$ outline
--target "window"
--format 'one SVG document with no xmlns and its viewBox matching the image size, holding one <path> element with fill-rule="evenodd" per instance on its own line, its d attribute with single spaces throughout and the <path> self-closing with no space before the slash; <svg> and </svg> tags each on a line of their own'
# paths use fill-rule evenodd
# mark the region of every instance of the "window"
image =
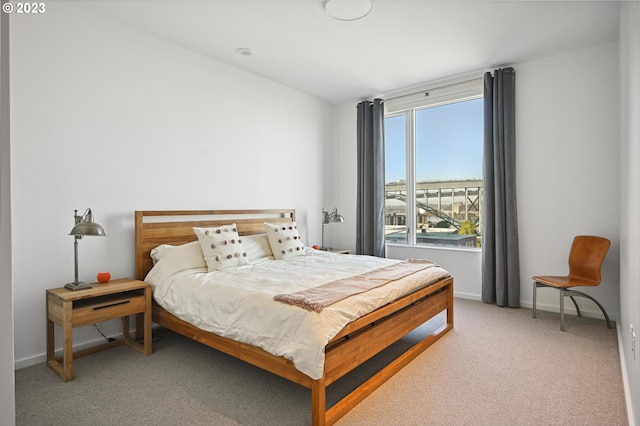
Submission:
<svg viewBox="0 0 640 426">
<path fill-rule="evenodd" d="M 386 241 L 416 245 L 431 244 L 447 246 L 481 247 L 480 225 L 481 221 L 483 114 L 482 79 L 434 89 L 385 101 L 385 171 L 386 175 L 385 198 Z"/>
</svg>

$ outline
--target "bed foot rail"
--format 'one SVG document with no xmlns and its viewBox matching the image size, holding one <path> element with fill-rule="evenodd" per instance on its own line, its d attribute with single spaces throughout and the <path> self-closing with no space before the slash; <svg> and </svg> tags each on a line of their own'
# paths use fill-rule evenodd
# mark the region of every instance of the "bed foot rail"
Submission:
<svg viewBox="0 0 640 426">
<path fill-rule="evenodd" d="M 444 335 L 453 328 L 453 322 L 447 322 L 433 333 L 407 350 L 404 354 L 397 358 L 326 411 L 323 410 L 326 406 L 326 388 L 324 379 L 315 380 L 312 386 L 312 426 L 329 426 L 334 424 L 342 417 L 383 384 L 390 378 Z"/>
</svg>

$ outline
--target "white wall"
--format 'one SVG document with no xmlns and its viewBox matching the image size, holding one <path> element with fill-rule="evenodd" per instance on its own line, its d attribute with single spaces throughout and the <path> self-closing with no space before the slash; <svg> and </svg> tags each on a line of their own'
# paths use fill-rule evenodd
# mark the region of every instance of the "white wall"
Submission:
<svg viewBox="0 0 640 426">
<path fill-rule="evenodd" d="M 67 235 L 73 225 L 73 210 L 92 207 L 96 221 L 105 227 L 107 238 L 85 238 L 79 242 L 80 280 L 93 281 L 98 270 L 110 270 L 114 277 L 134 276 L 133 210 L 178 209 L 295 208 L 304 237 L 309 241 L 320 241 L 320 217 L 324 180 L 324 144 L 331 144 L 336 117 L 333 106 L 312 97 L 88 13 L 73 6 L 73 2 L 47 3 L 47 13 L 37 16 L 11 15 L 12 186 L 14 219 L 13 226 L 13 278 L 15 305 L 15 358 L 18 367 L 42 361 L 45 350 L 45 289 L 60 286 L 73 280 L 73 239 Z M 101 338 L 95 329 L 86 327 L 74 330 L 74 342 L 79 345 Z M 108 334 L 118 333 L 118 320 L 103 325 Z M 62 347 L 59 332 L 56 347 Z"/>
<path fill-rule="evenodd" d="M 10 124 L 9 103 L 10 99 L 9 72 L 9 16 L 3 13 L 0 17 L 0 340 L 2 344 L 0 348 L 0 412 L 7 426 L 15 424 L 14 352 L 13 335 L 13 308 L 11 250 L 11 213 L 10 182 Z"/>
<path fill-rule="evenodd" d="M 617 318 L 619 311 L 618 289 L 619 195 L 618 57 L 617 43 L 608 43 L 543 59 L 516 64 L 517 176 L 521 279 L 521 302 L 523 306 L 532 306 L 531 276 L 535 274 L 562 274 L 567 272 L 567 256 L 573 236 L 580 234 L 597 234 L 612 239 L 612 246 L 603 266 L 603 283 L 597 288 L 584 290 L 601 301 L 612 318 Z M 481 256 L 480 251 L 419 249 L 394 245 L 387 247 L 388 256 L 393 258 L 426 257 L 435 260 L 451 271 L 455 279 L 455 289 L 458 296 L 481 299 Z M 339 153 L 336 157 L 347 182 L 354 182 L 356 171 L 356 115 L 355 102 L 340 106 L 340 140 L 336 147 Z M 334 201 L 349 220 L 339 225 L 343 228 L 333 244 L 348 248 L 355 248 L 355 184 L 336 186 Z M 538 298 L 541 309 L 558 310 L 557 292 L 541 290 Z M 586 314 L 602 317 L 598 309 L 587 301 L 583 305 Z"/>
<path fill-rule="evenodd" d="M 619 128 L 618 57 L 617 43 L 609 43 L 541 60 L 520 64 L 516 68 L 517 75 L 518 163 L 518 201 L 521 250 L 521 298 L 527 306 L 532 302 L 530 277 L 535 274 L 567 273 L 567 256 L 573 236 L 589 234 L 607 237 L 613 242 L 602 268 L 603 279 L 600 286 L 583 290 L 601 302 L 612 318 L 617 318 L 619 311 L 619 216 L 620 201 L 619 184 Z M 557 307 L 558 294 L 552 290 L 540 290 L 538 300 L 542 306 Z M 598 312 L 598 308 L 585 301 L 585 311 Z"/>
<path fill-rule="evenodd" d="M 640 214 L 640 142 L 640 7 L 638 2 L 626 2 L 621 5 L 620 47 L 621 75 L 620 91 L 621 95 L 621 161 L 620 170 L 621 192 L 620 223 L 620 317 L 618 329 L 623 376 L 626 382 L 628 415 L 631 425 L 637 424 L 635 419 L 640 418 L 640 299 L 640 224 L 638 220 Z M 635 359 L 633 355 L 630 328 L 632 323 L 636 332 Z"/>
</svg>

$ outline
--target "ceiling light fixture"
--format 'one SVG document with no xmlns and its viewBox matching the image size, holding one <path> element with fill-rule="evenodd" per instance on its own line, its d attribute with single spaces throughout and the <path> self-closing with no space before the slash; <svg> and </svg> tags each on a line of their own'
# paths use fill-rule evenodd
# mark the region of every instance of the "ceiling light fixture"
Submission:
<svg viewBox="0 0 640 426">
<path fill-rule="evenodd" d="M 236 53 L 242 56 L 250 56 L 254 55 L 255 52 L 252 49 L 248 48 L 238 48 L 237 50 L 236 48 Z"/>
<path fill-rule="evenodd" d="M 361 19 L 369 15 L 373 8 L 373 0 L 325 0 L 325 10 L 328 15 L 337 20 L 344 21 L 353 21 Z"/>
</svg>

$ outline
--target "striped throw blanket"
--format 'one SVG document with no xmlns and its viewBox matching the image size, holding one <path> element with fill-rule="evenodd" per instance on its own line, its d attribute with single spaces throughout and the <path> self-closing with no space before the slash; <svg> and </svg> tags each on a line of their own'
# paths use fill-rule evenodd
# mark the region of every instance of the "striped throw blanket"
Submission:
<svg viewBox="0 0 640 426">
<path fill-rule="evenodd" d="M 361 293 L 413 274 L 419 271 L 436 266 L 433 262 L 426 260 L 418 260 L 410 259 L 351 277 L 340 279 L 311 288 L 288 294 L 281 294 L 274 296 L 274 300 L 305 309 L 309 311 L 320 313 L 326 307 L 350 296 Z"/>
</svg>

